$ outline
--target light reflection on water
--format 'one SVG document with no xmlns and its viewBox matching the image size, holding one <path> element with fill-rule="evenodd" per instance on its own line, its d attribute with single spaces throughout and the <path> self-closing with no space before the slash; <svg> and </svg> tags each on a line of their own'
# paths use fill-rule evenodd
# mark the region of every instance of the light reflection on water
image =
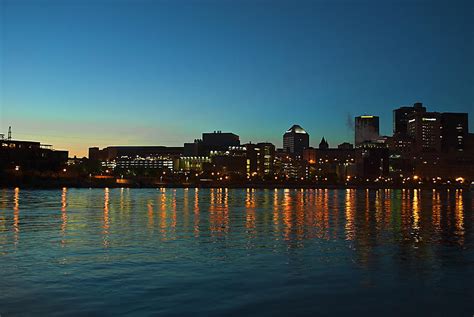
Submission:
<svg viewBox="0 0 474 317">
<path fill-rule="evenodd" d="M 96 314 L 106 312 L 115 315 L 133 313 L 145 314 L 184 315 L 194 312 L 204 315 L 240 314 L 261 315 L 314 314 L 333 315 L 357 312 L 368 305 L 376 312 L 392 315 L 412 313 L 415 308 L 429 314 L 472 313 L 473 281 L 473 201 L 471 192 L 460 190 L 381 190 L 273 189 L 93 189 L 27 190 L 16 188 L 0 190 L 0 265 L 3 269 L 0 284 L 0 314 L 36 313 L 43 314 Z M 343 297 L 345 305 L 338 305 Z"/>
</svg>

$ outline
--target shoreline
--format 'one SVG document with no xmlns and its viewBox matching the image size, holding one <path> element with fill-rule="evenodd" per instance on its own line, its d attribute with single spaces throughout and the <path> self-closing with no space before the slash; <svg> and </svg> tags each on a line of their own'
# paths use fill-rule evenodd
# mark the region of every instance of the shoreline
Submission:
<svg viewBox="0 0 474 317">
<path fill-rule="evenodd" d="M 200 188 L 204 189 L 209 188 L 249 189 L 346 189 L 367 189 L 371 190 L 386 189 L 423 189 L 427 190 L 442 189 L 446 190 L 451 189 L 456 189 L 473 190 L 474 186 L 467 184 L 461 184 L 457 183 L 451 184 L 431 184 L 433 183 L 422 184 L 343 184 L 287 183 L 220 183 L 216 182 L 208 183 L 141 183 L 122 184 L 107 182 L 92 182 L 94 183 L 84 182 L 51 181 L 49 182 L 16 182 L 8 184 L 4 183 L 0 184 L 0 188 L 5 189 L 21 188 L 24 189 L 40 189 L 85 188 L 141 188 L 145 189 L 156 188 Z"/>
</svg>

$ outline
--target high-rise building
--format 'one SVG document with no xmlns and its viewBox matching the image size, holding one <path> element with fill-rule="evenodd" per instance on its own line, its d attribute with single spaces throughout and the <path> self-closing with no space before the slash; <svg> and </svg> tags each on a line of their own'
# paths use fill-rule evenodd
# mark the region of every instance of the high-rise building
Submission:
<svg viewBox="0 0 474 317">
<path fill-rule="evenodd" d="M 298 157 L 301 157 L 305 148 L 309 147 L 309 135 L 301 126 L 297 125 L 293 125 L 290 129 L 287 130 L 283 136 L 283 147 L 285 152 L 292 154 Z"/>
<path fill-rule="evenodd" d="M 399 134 L 406 135 L 407 133 L 408 116 L 413 113 L 417 112 L 422 113 L 426 112 L 426 108 L 420 102 L 416 102 L 412 107 L 406 106 L 393 110 L 393 134 Z"/>
<path fill-rule="evenodd" d="M 370 115 L 363 115 L 355 118 L 355 145 L 357 146 L 365 142 L 371 142 L 376 141 L 379 137 L 379 117 Z"/>
<path fill-rule="evenodd" d="M 419 152 L 427 152 L 440 151 L 441 147 L 441 114 L 437 112 L 414 112 L 408 115 L 407 130 L 407 134 L 413 139 L 415 150 Z"/>
<path fill-rule="evenodd" d="M 446 153 L 451 152 L 461 152 L 466 149 L 468 133 L 469 132 L 468 125 L 468 113 L 441 113 L 441 150 Z"/>
</svg>

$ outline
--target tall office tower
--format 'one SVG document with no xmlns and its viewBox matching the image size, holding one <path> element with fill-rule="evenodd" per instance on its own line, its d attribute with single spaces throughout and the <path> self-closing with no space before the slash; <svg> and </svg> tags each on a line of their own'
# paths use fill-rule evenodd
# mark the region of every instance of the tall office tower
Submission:
<svg viewBox="0 0 474 317">
<path fill-rule="evenodd" d="M 379 137 L 379 117 L 370 115 L 362 115 L 364 116 L 359 116 L 355 118 L 355 144 L 356 146 L 366 142 L 376 141 Z"/>
<path fill-rule="evenodd" d="M 407 130 L 408 116 L 413 113 L 417 112 L 422 113 L 426 112 L 426 107 L 423 106 L 422 103 L 418 102 L 413 105 L 412 107 L 406 106 L 393 110 L 393 133 L 398 134 L 407 135 Z"/>
<path fill-rule="evenodd" d="M 283 147 L 285 152 L 292 154 L 296 156 L 301 157 L 305 148 L 309 147 L 309 135 L 301 126 L 297 125 L 293 125 L 289 130 L 287 130 L 283 136 Z"/>
<path fill-rule="evenodd" d="M 408 115 L 407 129 L 407 133 L 414 141 L 414 146 L 417 151 L 422 152 L 427 152 L 440 151 L 441 147 L 441 114 L 437 112 L 415 112 Z"/>
<path fill-rule="evenodd" d="M 468 113 L 441 113 L 441 148 L 442 152 L 460 152 L 466 150 L 468 134 L 469 131 L 468 126 Z"/>
</svg>

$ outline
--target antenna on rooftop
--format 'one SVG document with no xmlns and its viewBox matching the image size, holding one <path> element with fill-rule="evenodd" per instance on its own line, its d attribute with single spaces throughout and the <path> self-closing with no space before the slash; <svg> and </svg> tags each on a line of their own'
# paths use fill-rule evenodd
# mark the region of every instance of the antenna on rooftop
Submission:
<svg viewBox="0 0 474 317">
<path fill-rule="evenodd" d="M 8 140 L 11 140 L 11 126 L 9 126 L 8 135 Z"/>
</svg>

